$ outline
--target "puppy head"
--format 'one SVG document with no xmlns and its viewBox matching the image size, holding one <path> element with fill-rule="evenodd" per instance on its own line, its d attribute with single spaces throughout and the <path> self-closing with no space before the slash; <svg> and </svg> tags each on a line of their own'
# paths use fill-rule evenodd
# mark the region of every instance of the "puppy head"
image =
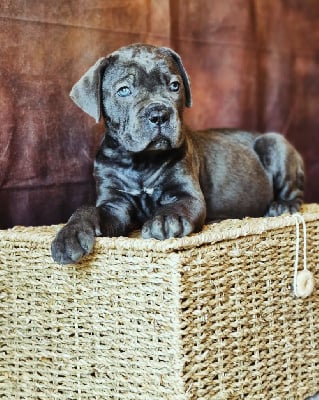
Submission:
<svg viewBox="0 0 319 400">
<path fill-rule="evenodd" d="M 74 86 L 70 94 L 75 103 L 98 122 L 103 114 L 108 130 L 108 134 L 112 135 L 126 150 L 136 152 L 147 150 L 164 150 L 179 147 L 183 141 L 182 114 L 185 106 L 191 107 L 191 95 L 189 81 L 179 55 L 169 48 L 161 48 L 149 45 L 136 44 L 122 48 L 99 60 L 90 68 Z"/>
</svg>

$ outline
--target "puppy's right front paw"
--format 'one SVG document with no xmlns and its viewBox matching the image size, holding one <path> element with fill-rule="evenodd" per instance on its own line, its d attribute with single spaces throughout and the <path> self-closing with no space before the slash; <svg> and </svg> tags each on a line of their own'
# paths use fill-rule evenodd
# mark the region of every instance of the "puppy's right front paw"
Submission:
<svg viewBox="0 0 319 400">
<path fill-rule="evenodd" d="M 84 227 L 80 224 L 75 224 L 71 223 L 66 225 L 60 230 L 52 243 L 51 248 L 51 252 L 53 260 L 59 264 L 69 264 L 78 262 L 84 255 L 88 254 L 92 251 L 94 243 L 94 230 L 90 227 Z"/>
</svg>

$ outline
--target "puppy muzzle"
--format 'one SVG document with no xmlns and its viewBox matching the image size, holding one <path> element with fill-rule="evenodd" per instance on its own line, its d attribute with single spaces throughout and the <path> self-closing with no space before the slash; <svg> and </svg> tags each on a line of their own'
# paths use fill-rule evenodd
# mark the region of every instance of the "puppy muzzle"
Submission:
<svg viewBox="0 0 319 400">
<path fill-rule="evenodd" d="M 146 129 L 150 135 L 150 141 L 145 150 L 149 151 L 152 150 L 158 150 L 163 151 L 172 149 L 177 141 L 175 136 L 177 131 L 176 128 L 177 125 L 176 116 L 172 107 L 161 102 L 152 102 L 145 107 L 143 115 L 144 115 L 144 125 Z"/>
<path fill-rule="evenodd" d="M 162 150 L 160 151 L 172 149 L 172 146 L 170 140 L 162 135 L 159 135 L 152 140 L 145 150 L 147 151 Z"/>
<path fill-rule="evenodd" d="M 167 107 L 165 104 L 157 103 L 152 103 L 146 108 L 145 113 L 146 116 L 151 126 L 160 128 L 161 127 L 168 124 L 170 122 L 171 116 L 173 111 L 171 107 Z"/>
</svg>

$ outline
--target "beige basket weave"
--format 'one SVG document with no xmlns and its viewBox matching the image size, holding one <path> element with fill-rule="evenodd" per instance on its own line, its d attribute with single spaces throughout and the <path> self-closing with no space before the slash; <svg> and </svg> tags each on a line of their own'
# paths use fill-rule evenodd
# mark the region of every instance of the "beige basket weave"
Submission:
<svg viewBox="0 0 319 400">
<path fill-rule="evenodd" d="M 0 232 L 0 399 L 15 399 L 71 400 L 80 399 L 170 400 L 285 399 L 302 399 L 319 389 L 319 300 L 318 289 L 308 298 L 296 298 L 292 292 L 296 246 L 296 218 L 288 215 L 281 217 L 224 221 L 204 228 L 203 232 L 186 238 L 161 241 L 133 238 L 97 238 L 94 254 L 76 266 L 60 266 L 53 263 L 50 256 L 50 243 L 58 227 L 20 228 Z M 302 213 L 307 229 L 307 265 L 319 281 L 319 205 L 306 205 Z M 303 268 L 303 229 L 300 223 L 300 258 L 299 269 Z"/>
</svg>

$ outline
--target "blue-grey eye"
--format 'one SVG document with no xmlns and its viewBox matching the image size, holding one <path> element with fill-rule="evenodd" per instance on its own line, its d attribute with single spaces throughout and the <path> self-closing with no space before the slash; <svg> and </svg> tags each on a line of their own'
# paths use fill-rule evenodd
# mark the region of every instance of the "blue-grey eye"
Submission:
<svg viewBox="0 0 319 400">
<path fill-rule="evenodd" d="M 180 86 L 179 82 L 178 81 L 174 81 L 170 83 L 169 87 L 171 91 L 176 92 L 179 90 Z"/>
<path fill-rule="evenodd" d="M 125 86 L 122 87 L 117 90 L 117 94 L 121 97 L 126 97 L 130 95 L 131 95 L 131 91 L 129 87 Z"/>
</svg>

